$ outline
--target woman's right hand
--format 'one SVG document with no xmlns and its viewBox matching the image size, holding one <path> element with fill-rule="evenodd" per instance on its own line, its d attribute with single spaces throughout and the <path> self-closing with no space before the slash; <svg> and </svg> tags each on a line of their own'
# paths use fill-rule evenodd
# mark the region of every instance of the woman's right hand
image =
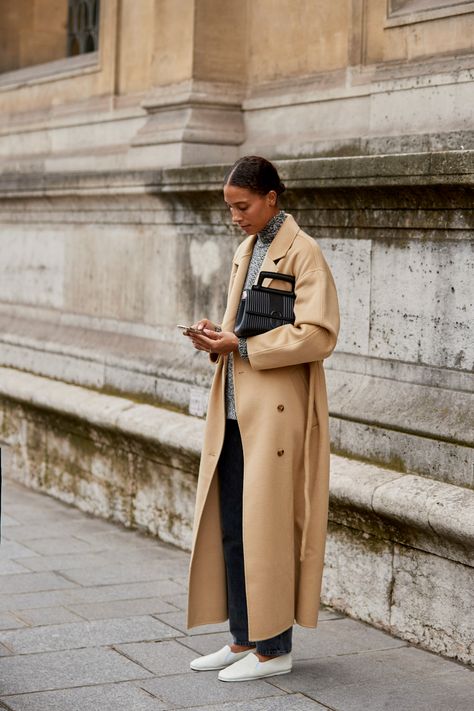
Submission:
<svg viewBox="0 0 474 711">
<path fill-rule="evenodd" d="M 216 325 L 208 319 L 201 319 L 201 320 L 197 322 L 198 323 L 192 325 L 192 329 L 193 328 L 200 330 L 207 329 L 212 330 L 216 330 Z"/>
</svg>

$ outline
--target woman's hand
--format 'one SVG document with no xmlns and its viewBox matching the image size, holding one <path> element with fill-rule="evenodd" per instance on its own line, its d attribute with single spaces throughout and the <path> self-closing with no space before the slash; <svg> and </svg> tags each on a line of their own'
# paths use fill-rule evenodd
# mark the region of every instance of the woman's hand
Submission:
<svg viewBox="0 0 474 711">
<path fill-rule="evenodd" d="M 200 330 L 207 329 L 214 331 L 216 330 L 217 326 L 217 325 L 212 322 L 208 319 L 201 319 L 201 320 L 197 322 L 198 323 L 192 325 L 192 329 L 193 328 Z"/>
<path fill-rule="evenodd" d="M 189 334 L 195 348 L 199 350 L 225 355 L 238 350 L 238 346 L 239 342 L 237 336 L 232 332 L 221 331 L 219 332 L 209 328 L 203 328 L 203 335 L 199 335 L 192 333 Z"/>
</svg>

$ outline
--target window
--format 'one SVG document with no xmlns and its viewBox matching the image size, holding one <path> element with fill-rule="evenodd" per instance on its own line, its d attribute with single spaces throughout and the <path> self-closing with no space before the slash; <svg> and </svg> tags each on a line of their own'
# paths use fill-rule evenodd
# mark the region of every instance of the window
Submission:
<svg viewBox="0 0 474 711">
<path fill-rule="evenodd" d="M 386 26 L 396 26 L 406 24 L 410 24 L 468 13 L 474 11 L 474 4 L 473 0 L 387 0 L 387 17 Z"/>
<path fill-rule="evenodd" d="M 465 0 L 390 0 L 390 6 L 389 13 L 390 15 L 402 13 L 415 12 L 427 10 L 431 10 L 441 8 L 447 8 L 453 6 L 459 6 L 467 4 Z"/>
<path fill-rule="evenodd" d="M 96 51 L 98 47 L 98 37 L 100 4 L 100 0 L 68 0 L 68 23 L 67 56 L 73 56 Z"/>
</svg>

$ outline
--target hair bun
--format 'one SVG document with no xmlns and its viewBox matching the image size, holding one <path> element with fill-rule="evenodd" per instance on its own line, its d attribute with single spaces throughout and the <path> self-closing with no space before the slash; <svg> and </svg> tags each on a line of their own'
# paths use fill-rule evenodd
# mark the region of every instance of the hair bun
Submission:
<svg viewBox="0 0 474 711">
<path fill-rule="evenodd" d="M 250 155 L 252 156 L 245 156 L 237 160 L 227 173 L 224 180 L 224 184 L 244 188 L 264 197 L 271 191 L 275 191 L 278 196 L 286 190 L 286 186 L 282 182 L 274 165 L 264 157 Z"/>
</svg>

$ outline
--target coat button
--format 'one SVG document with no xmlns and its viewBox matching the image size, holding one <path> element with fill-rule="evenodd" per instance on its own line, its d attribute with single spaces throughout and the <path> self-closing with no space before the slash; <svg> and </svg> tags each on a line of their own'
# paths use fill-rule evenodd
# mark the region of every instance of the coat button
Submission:
<svg viewBox="0 0 474 711">
<path fill-rule="evenodd" d="M 284 452 L 284 450 L 283 449 L 279 449 L 277 453 L 279 457 L 283 456 Z"/>
<path fill-rule="evenodd" d="M 284 411 L 284 406 L 283 404 L 279 404 L 277 407 L 277 410 L 280 412 Z"/>
</svg>

